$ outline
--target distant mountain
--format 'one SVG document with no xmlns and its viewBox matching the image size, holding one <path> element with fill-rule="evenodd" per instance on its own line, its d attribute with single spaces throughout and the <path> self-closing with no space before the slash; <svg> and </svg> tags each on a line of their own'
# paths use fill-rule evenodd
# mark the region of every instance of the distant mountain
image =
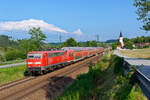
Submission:
<svg viewBox="0 0 150 100">
<path fill-rule="evenodd" d="M 104 43 L 113 43 L 119 41 L 116 39 L 110 39 L 112 40 L 108 40 Z"/>
<path fill-rule="evenodd" d="M 54 46 L 56 46 L 64 43 L 58 43 L 60 42 L 56 43 L 47 43 Z"/>
</svg>

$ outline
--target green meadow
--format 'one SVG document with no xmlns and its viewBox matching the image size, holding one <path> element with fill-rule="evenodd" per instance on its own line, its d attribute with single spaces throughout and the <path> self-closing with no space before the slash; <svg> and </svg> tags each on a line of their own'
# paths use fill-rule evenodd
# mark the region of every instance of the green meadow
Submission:
<svg viewBox="0 0 150 100">
<path fill-rule="evenodd" d="M 19 65 L 21 66 L 14 67 L 4 68 L 0 68 L 0 84 L 2 84 L 16 80 L 20 79 L 24 77 L 24 73 L 26 68 L 26 65 Z"/>
</svg>

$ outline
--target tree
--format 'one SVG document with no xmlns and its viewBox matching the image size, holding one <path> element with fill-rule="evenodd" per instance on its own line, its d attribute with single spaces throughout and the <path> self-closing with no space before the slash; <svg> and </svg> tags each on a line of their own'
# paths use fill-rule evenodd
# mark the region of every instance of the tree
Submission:
<svg viewBox="0 0 150 100">
<path fill-rule="evenodd" d="M 40 29 L 41 28 L 35 28 L 35 27 L 31 29 L 30 28 L 29 33 L 31 36 L 30 40 L 33 41 L 33 42 L 35 45 L 38 51 L 39 50 L 41 49 L 41 45 L 42 41 L 44 41 L 46 39 L 46 35 L 44 34 L 43 33 Z"/>
<path fill-rule="evenodd" d="M 91 45 L 90 46 L 90 41 L 87 41 L 85 44 L 86 47 L 90 47 Z"/>
<path fill-rule="evenodd" d="M 101 42 L 96 45 L 99 47 L 101 47 L 108 48 L 110 44 L 108 43 Z"/>
<path fill-rule="evenodd" d="M 83 45 L 80 41 L 79 43 L 78 41 L 77 46 L 82 47 Z"/>
<path fill-rule="evenodd" d="M 127 41 L 129 42 L 126 42 L 125 48 L 129 49 L 133 49 L 133 43 L 131 41 Z"/>
<path fill-rule="evenodd" d="M 5 57 L 7 61 L 12 60 L 21 59 L 25 59 L 27 57 L 25 56 L 24 56 L 23 52 L 17 49 L 13 48 L 9 48 L 5 53 Z"/>
<path fill-rule="evenodd" d="M 85 45 L 87 47 L 97 47 L 97 43 L 98 45 L 97 41 L 93 40 L 94 41 L 87 41 Z"/>
<path fill-rule="evenodd" d="M 30 41 L 29 39 L 24 39 L 19 41 L 20 43 L 19 44 L 19 48 L 22 52 L 24 55 L 25 57 L 27 53 L 31 51 L 33 51 L 37 49 L 35 43 L 34 45 L 34 41 Z"/>
<path fill-rule="evenodd" d="M 93 47 L 97 47 L 97 42 L 98 41 L 94 40 L 92 41 L 91 42 L 91 46 Z"/>
<path fill-rule="evenodd" d="M 137 10 L 137 15 L 139 16 L 138 20 L 141 20 L 144 24 L 142 28 L 143 29 L 147 31 L 150 31 L 150 15 L 149 17 L 150 9 L 150 1 L 148 0 L 135 0 L 134 7 L 135 5 L 138 9 Z"/>
<path fill-rule="evenodd" d="M 0 62 L 4 62 L 6 60 L 4 56 L 0 54 Z"/>
<path fill-rule="evenodd" d="M 124 43 L 125 43 L 131 40 L 127 38 L 125 38 L 123 39 Z"/>
<path fill-rule="evenodd" d="M 74 38 L 70 38 L 68 39 L 64 42 L 64 46 L 68 47 L 72 47 L 77 46 L 77 43 L 75 39 Z"/>
<path fill-rule="evenodd" d="M 117 47 L 116 43 L 113 43 L 112 45 L 112 49 L 115 50 Z"/>
</svg>

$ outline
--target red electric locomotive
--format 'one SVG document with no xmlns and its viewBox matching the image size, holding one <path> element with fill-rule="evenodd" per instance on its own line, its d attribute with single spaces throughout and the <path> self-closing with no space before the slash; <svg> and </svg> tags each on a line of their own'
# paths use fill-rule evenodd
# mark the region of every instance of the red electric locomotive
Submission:
<svg viewBox="0 0 150 100">
<path fill-rule="evenodd" d="M 55 68 L 56 66 L 65 64 L 66 62 L 66 56 L 65 51 L 40 51 L 36 52 L 29 52 L 27 56 L 27 72 L 31 72 L 33 73 L 37 72 L 41 74 L 46 72 L 47 71 Z"/>
</svg>

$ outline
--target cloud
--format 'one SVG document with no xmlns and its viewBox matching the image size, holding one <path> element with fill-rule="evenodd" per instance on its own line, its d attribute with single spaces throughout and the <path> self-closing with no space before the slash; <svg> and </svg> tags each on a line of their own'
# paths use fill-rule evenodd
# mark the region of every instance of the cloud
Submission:
<svg viewBox="0 0 150 100">
<path fill-rule="evenodd" d="M 3 31 L 17 31 L 15 30 L 22 31 L 27 31 L 33 27 L 40 27 L 42 31 L 53 32 L 54 32 L 69 33 L 67 31 L 53 25 L 54 24 L 49 24 L 45 22 L 42 20 L 28 19 L 30 20 L 15 21 L 1 22 L 0 23 L 0 30 Z"/>
<path fill-rule="evenodd" d="M 78 29 L 75 31 L 71 33 L 79 35 L 83 34 L 81 30 L 79 29 Z"/>
<path fill-rule="evenodd" d="M 82 34 L 81 30 L 79 29 L 73 32 L 69 32 L 65 30 L 55 26 L 56 25 L 50 24 L 42 20 L 30 19 L 28 20 L 16 21 L 0 22 L 0 31 L 12 31 L 10 32 L 15 31 L 15 32 L 18 31 L 27 31 L 32 28 L 35 27 L 40 27 L 42 31 L 50 33 L 56 32 L 65 33 L 80 35 Z"/>
</svg>

